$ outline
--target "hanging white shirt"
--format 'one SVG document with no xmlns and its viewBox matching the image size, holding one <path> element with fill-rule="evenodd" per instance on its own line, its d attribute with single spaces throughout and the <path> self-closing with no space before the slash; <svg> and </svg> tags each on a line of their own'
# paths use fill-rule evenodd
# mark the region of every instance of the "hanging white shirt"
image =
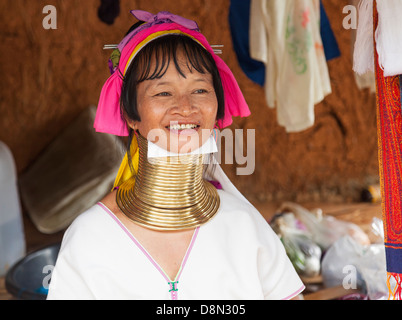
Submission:
<svg viewBox="0 0 402 320">
<path fill-rule="evenodd" d="M 315 120 L 314 108 L 316 104 L 322 101 L 331 91 L 328 69 L 319 28 L 320 15 L 319 0 L 252 0 L 250 10 L 250 54 L 252 58 L 263 62 L 266 68 L 265 93 L 268 106 L 277 109 L 278 123 L 286 128 L 286 132 L 296 132 L 304 130 L 312 126 Z"/>
<path fill-rule="evenodd" d="M 376 0 L 376 7 L 378 14 L 378 25 L 374 31 L 373 18 L 373 0 L 360 0 L 359 5 L 359 16 L 356 40 L 354 46 L 353 70 L 358 74 L 364 74 L 367 72 L 374 72 L 375 61 L 374 56 L 374 47 L 373 32 L 375 36 L 375 48 L 378 54 L 378 60 L 379 66 L 384 70 L 384 76 L 394 76 L 402 74 L 402 61 L 401 57 L 402 49 L 402 21 L 399 16 L 402 10 L 402 2 L 399 0 Z"/>
<path fill-rule="evenodd" d="M 402 19 L 401 21 L 402 3 L 400 0 L 377 0 L 378 20 L 378 25 L 375 33 L 376 45 L 376 49 L 378 53 L 378 60 L 379 64 L 384 71 L 384 76 L 393 76 L 402 74 L 402 61 L 401 57 L 402 53 Z"/>
</svg>

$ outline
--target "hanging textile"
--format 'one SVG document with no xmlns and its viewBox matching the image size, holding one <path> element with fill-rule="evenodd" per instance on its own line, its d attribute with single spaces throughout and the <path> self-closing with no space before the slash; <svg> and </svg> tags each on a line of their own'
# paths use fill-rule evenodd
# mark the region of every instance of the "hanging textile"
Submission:
<svg viewBox="0 0 402 320">
<path fill-rule="evenodd" d="M 375 94 L 376 90 L 376 83 L 374 69 L 373 50 L 374 52 L 373 25 L 373 7 L 372 0 L 352 0 L 351 5 L 358 9 L 358 28 L 350 30 L 351 34 L 351 41 L 353 48 L 352 54 L 354 77 L 357 86 L 360 90 L 369 89 L 370 92 Z"/>
<path fill-rule="evenodd" d="M 260 61 L 253 59 L 250 54 L 249 34 L 250 20 L 250 10 L 251 0 L 231 0 L 229 10 L 229 24 L 231 32 L 232 43 L 237 59 L 242 70 L 250 80 L 262 86 L 265 84 L 265 65 Z M 320 2 L 320 32 L 326 60 L 331 60 L 340 56 L 340 50 L 324 7 L 321 0 Z"/>
<path fill-rule="evenodd" d="M 320 32 L 324 49 L 325 56 L 327 61 L 331 60 L 340 56 L 340 50 L 336 39 L 331 26 L 322 1 L 320 1 Z"/>
<path fill-rule="evenodd" d="M 287 132 L 298 132 L 313 126 L 315 118 L 314 106 L 323 100 L 331 91 L 329 75 L 320 32 L 320 5 L 319 0 L 272 0 L 268 1 L 262 0 L 251 0 L 250 37 L 250 53 L 252 58 L 261 61 L 265 64 L 266 74 L 264 87 L 266 100 L 269 107 L 277 109 L 277 122 L 285 128 Z"/>
<path fill-rule="evenodd" d="M 263 86 L 265 81 L 265 67 L 263 63 L 251 58 L 249 50 L 249 30 L 250 8 L 250 0 L 231 0 L 229 11 L 229 22 L 234 50 L 241 68 L 248 78 L 259 85 Z"/>
<path fill-rule="evenodd" d="M 120 12 L 120 0 L 101 0 L 101 3 L 98 9 L 98 16 L 101 21 L 109 25 L 112 25 L 117 17 L 119 16 Z"/>
<path fill-rule="evenodd" d="M 400 12 L 402 12 L 402 1 L 398 0 L 376 0 L 376 4 L 375 8 L 378 19 L 374 28 L 373 23 L 373 0 L 360 0 L 358 10 L 359 14 L 355 45 L 354 46 L 353 69 L 357 74 L 362 75 L 370 71 L 374 71 L 374 65 L 371 52 L 373 52 L 375 37 L 375 46 L 378 56 L 378 62 L 386 77 L 398 75 L 402 74 L 402 60 L 400 56 L 402 49 L 402 22 L 400 18 Z"/>
<path fill-rule="evenodd" d="M 359 75 L 363 75 L 369 72 L 374 72 L 374 62 L 373 58 L 374 46 L 374 39 L 373 35 L 374 31 L 373 27 L 373 0 L 361 0 L 358 4 L 358 26 L 356 31 L 353 55 L 353 69 L 355 73 Z M 359 0 L 355 0 L 354 4 L 355 3 Z"/>
<path fill-rule="evenodd" d="M 385 76 L 393 76 L 402 74 L 402 61 L 401 57 L 402 47 L 402 20 L 400 17 L 402 10 L 402 1 L 398 0 L 377 0 L 378 24 L 375 33 L 376 48 L 378 53 L 380 67 L 383 69 Z"/>
<path fill-rule="evenodd" d="M 401 285 L 402 273 L 402 137 L 401 84 L 400 76 L 384 76 L 384 72 L 379 63 L 378 54 L 375 49 L 374 54 L 377 94 L 377 116 L 379 156 L 380 179 L 384 229 L 384 237 L 388 277 L 387 278 L 387 284 L 389 288 L 389 299 L 394 300 L 402 300 L 402 289 Z M 378 21 L 378 14 L 374 0 L 374 25 L 376 28 Z"/>
</svg>

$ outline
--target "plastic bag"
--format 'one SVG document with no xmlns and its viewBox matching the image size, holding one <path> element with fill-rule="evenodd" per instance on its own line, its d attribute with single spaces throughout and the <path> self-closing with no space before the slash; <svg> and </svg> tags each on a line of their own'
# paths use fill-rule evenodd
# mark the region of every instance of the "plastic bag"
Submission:
<svg viewBox="0 0 402 320">
<path fill-rule="evenodd" d="M 337 240 L 326 252 L 322 261 L 322 274 L 324 285 L 327 287 L 333 287 L 342 285 L 346 288 L 353 289 L 361 288 L 363 285 L 363 280 L 356 267 L 359 257 L 363 255 L 363 248 L 349 236 L 344 236 Z M 353 273 L 355 273 L 355 278 Z"/>
<path fill-rule="evenodd" d="M 377 300 L 386 299 L 388 295 L 388 289 L 386 283 L 385 250 L 383 244 L 375 244 L 367 246 L 363 246 L 351 237 L 346 235 L 337 240 L 326 252 L 322 261 L 321 268 L 321 272 L 324 284 L 327 287 L 342 286 L 346 289 L 359 289 L 365 292 L 370 300 Z"/>
<path fill-rule="evenodd" d="M 349 235 L 359 243 L 363 245 L 369 245 L 370 241 L 367 235 L 360 227 L 355 224 L 337 219 L 331 216 L 323 216 L 319 211 L 319 214 L 314 214 L 296 203 L 286 202 L 279 208 L 280 212 L 292 212 L 295 216 L 307 229 L 312 236 L 312 240 L 320 246 L 322 250 L 326 250 L 336 241 L 340 238 L 346 235 Z"/>
<path fill-rule="evenodd" d="M 293 213 L 284 213 L 286 214 L 281 214 L 275 217 L 271 223 L 272 228 L 280 237 L 288 256 L 296 270 L 299 274 L 308 277 L 312 277 L 316 276 L 320 273 L 321 265 L 320 263 L 322 252 L 320 248 L 311 238 L 311 236 L 305 228 L 295 217 Z"/>
<path fill-rule="evenodd" d="M 373 243 L 383 243 L 384 241 L 384 232 L 383 221 L 380 219 L 375 217 L 372 219 L 371 228 L 371 232 L 373 236 L 375 239 L 372 240 Z"/>
</svg>

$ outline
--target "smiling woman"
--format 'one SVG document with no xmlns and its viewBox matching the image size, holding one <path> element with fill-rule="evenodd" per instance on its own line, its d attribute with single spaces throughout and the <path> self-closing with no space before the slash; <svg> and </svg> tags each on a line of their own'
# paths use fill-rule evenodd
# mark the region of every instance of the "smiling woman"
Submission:
<svg viewBox="0 0 402 320">
<path fill-rule="evenodd" d="M 129 145 L 115 181 L 115 188 L 100 202 L 79 216 L 66 231 L 50 285 L 48 299 L 240 299 L 291 299 L 303 290 L 304 286 L 292 265 L 279 239 L 262 216 L 237 190 L 217 163 L 212 162 L 216 170 L 208 172 L 205 165 L 217 148 L 211 130 L 231 125 L 233 116 L 248 116 L 250 112 L 236 81 L 226 64 L 216 55 L 194 22 L 167 12 L 161 12 L 156 15 L 135 9 L 132 14 L 141 21 L 132 27 L 113 55 L 113 73 L 102 89 L 94 127 L 99 131 L 129 136 Z M 212 288 L 203 281 L 213 284 Z"/>
<path fill-rule="evenodd" d="M 223 118 L 224 112 L 224 98 L 221 80 L 212 56 L 190 37 L 170 35 L 155 40 L 140 51 L 128 69 L 123 81 L 121 106 L 130 128 L 167 150 L 182 153 L 194 151 L 205 143 L 215 125 L 217 119 Z"/>
</svg>

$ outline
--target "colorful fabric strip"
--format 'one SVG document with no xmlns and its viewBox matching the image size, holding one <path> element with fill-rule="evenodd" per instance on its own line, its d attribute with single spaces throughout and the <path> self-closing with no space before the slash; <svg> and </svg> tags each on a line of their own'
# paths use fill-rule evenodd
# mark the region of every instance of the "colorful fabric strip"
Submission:
<svg viewBox="0 0 402 320">
<path fill-rule="evenodd" d="M 380 66 L 378 60 L 378 54 L 376 50 L 374 54 L 377 92 L 377 118 L 380 179 L 383 217 L 384 231 L 384 237 L 388 277 L 387 282 L 389 289 L 389 299 L 401 300 L 402 256 L 402 135 L 401 90 L 400 76 L 395 76 L 385 77 L 384 72 Z M 374 0 L 374 30 L 376 29 L 378 21 L 378 14 L 376 4 Z"/>
</svg>

